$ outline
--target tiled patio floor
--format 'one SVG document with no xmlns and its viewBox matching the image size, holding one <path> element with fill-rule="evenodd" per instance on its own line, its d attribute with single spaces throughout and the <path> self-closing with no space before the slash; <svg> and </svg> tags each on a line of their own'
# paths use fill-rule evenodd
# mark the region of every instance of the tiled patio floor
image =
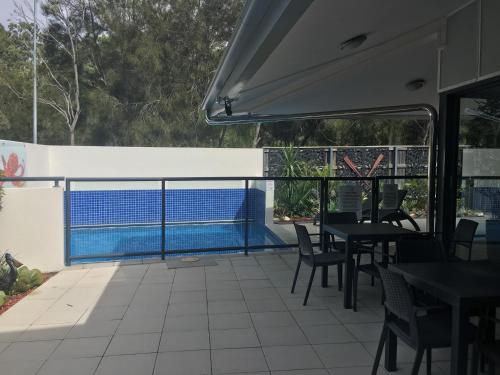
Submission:
<svg viewBox="0 0 500 375">
<path fill-rule="evenodd" d="M 379 286 L 372 288 L 364 277 L 361 281 L 359 311 L 355 313 L 342 307 L 342 295 L 337 290 L 335 270 L 330 268 L 330 288 L 320 288 L 318 275 L 307 307 L 301 307 L 305 281 L 311 269 L 303 266 L 297 293 L 290 295 L 291 280 L 296 262 L 296 253 L 272 253 L 252 256 L 217 256 L 217 266 L 170 270 L 163 263 L 117 266 L 108 265 L 85 269 L 70 268 L 61 272 L 6 313 L 0 317 L 0 374 L 57 374 L 80 375 L 88 374 L 175 375 L 229 374 L 243 373 L 254 374 L 369 375 L 384 312 L 380 304 Z M 415 353 L 408 348 L 401 346 L 398 354 L 399 374 L 408 374 Z M 448 350 L 435 352 L 434 375 L 448 373 Z M 386 374 L 381 368 L 378 374 Z"/>
</svg>

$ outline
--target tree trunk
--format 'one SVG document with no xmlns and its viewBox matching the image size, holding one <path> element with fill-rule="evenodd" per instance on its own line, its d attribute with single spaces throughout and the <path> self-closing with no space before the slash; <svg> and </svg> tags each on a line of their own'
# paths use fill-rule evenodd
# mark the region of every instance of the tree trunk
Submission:
<svg viewBox="0 0 500 375">
<path fill-rule="evenodd" d="M 218 145 L 217 147 L 220 148 L 223 146 L 225 135 L 227 130 L 227 126 L 223 126 L 223 127 L 219 136 Z"/>
<path fill-rule="evenodd" d="M 260 141 L 260 135 L 261 123 L 257 123 L 255 133 L 253 140 L 252 145 L 253 148 L 257 148 L 258 145 Z"/>
<path fill-rule="evenodd" d="M 73 146 L 75 145 L 75 131 L 74 129 L 70 129 L 70 145 Z"/>
</svg>

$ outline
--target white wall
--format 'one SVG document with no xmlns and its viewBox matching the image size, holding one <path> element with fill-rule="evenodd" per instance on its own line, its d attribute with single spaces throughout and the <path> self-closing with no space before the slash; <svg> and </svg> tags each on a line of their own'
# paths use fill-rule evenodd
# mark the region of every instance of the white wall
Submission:
<svg viewBox="0 0 500 375">
<path fill-rule="evenodd" d="M 45 272 L 61 270 L 64 265 L 64 227 L 63 194 L 62 188 L 13 188 L 6 190 L 2 202 L 3 207 L 0 211 L 0 251 L 10 251 L 14 257 L 31 268 L 38 268 Z"/>
<path fill-rule="evenodd" d="M 263 164 L 263 153 L 261 149 L 237 149 L 197 148 L 165 148 L 131 147 L 54 146 L 49 146 L 49 170 L 51 175 L 58 175 L 70 177 L 207 177 L 248 176 L 262 176 Z"/>
</svg>

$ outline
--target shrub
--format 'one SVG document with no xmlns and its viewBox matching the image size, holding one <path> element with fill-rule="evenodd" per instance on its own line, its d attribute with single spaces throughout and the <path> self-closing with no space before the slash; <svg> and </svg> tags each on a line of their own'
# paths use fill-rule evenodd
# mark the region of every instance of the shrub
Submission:
<svg viewBox="0 0 500 375">
<path fill-rule="evenodd" d="M 275 190 L 275 215 L 279 217 L 287 216 L 292 217 L 303 216 L 301 217 L 314 216 L 319 210 L 319 185 L 318 181 L 283 181 L 277 180 Z M 292 147 L 287 147 L 283 152 L 283 167 L 281 171 L 281 176 L 288 177 L 325 177 L 329 175 L 329 171 L 328 167 L 320 168 L 311 166 L 304 161 L 298 159 L 297 151 Z"/>
<path fill-rule="evenodd" d="M 6 301 L 7 297 L 5 293 L 6 292 L 0 291 L 0 308 Z"/>
<path fill-rule="evenodd" d="M 30 274 L 30 278 L 31 288 L 36 287 L 42 284 L 43 282 L 43 275 L 41 271 L 37 269 L 33 269 Z"/>
<path fill-rule="evenodd" d="M 27 266 L 23 266 L 18 269 L 18 276 L 16 281 L 11 289 L 10 294 L 14 295 L 15 294 L 23 293 L 29 290 L 42 284 L 43 280 L 43 275 L 40 270 L 36 269 L 30 270 Z"/>
</svg>

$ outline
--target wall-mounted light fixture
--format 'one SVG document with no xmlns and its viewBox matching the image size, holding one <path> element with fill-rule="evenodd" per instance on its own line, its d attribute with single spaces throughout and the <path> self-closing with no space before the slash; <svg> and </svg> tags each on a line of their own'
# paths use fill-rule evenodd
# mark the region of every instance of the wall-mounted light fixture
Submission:
<svg viewBox="0 0 500 375">
<path fill-rule="evenodd" d="M 340 50 L 352 50 L 357 48 L 363 44 L 367 39 L 367 34 L 360 34 L 341 43 L 340 46 Z"/>
<path fill-rule="evenodd" d="M 426 85 L 426 80 L 422 79 L 415 79 L 406 83 L 405 87 L 410 91 L 415 91 L 420 89 Z"/>
</svg>

